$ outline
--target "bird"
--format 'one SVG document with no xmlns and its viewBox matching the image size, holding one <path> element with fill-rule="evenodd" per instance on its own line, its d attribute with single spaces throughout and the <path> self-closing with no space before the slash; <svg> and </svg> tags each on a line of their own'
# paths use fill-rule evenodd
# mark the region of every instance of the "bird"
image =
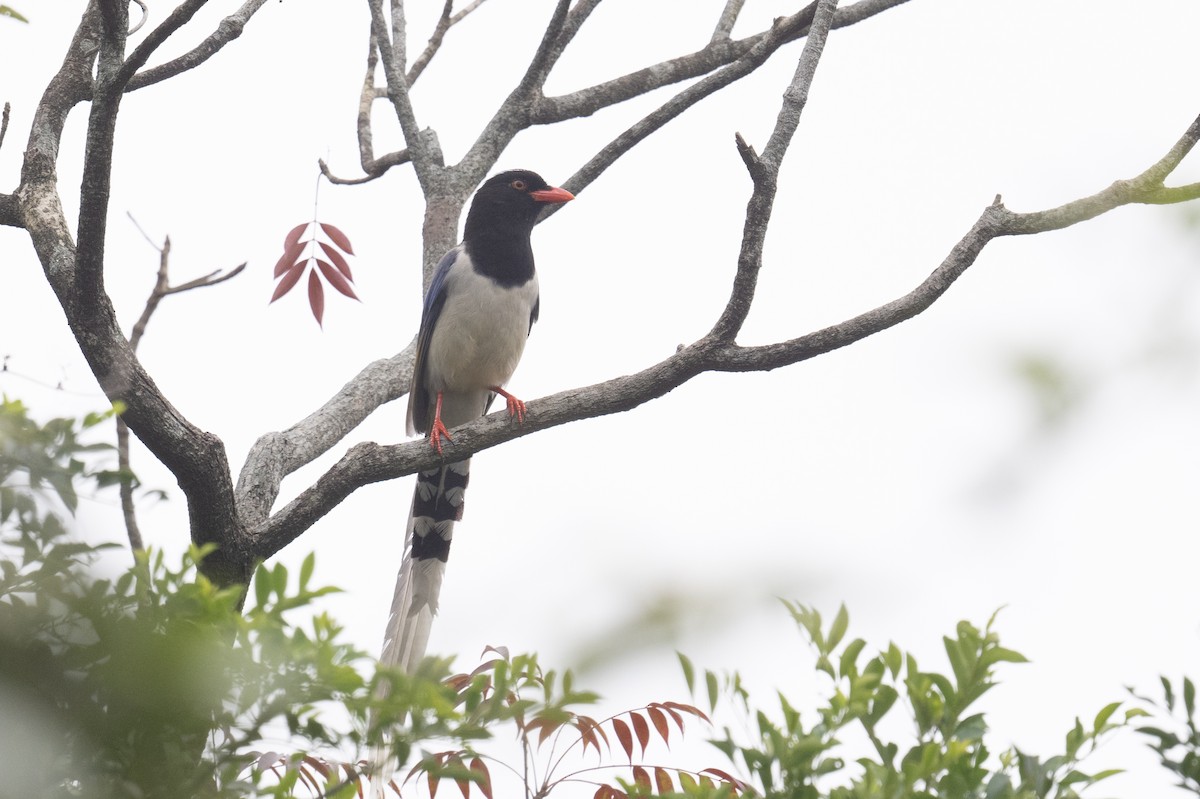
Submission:
<svg viewBox="0 0 1200 799">
<path fill-rule="evenodd" d="M 540 296 L 530 236 L 540 212 L 548 206 L 574 200 L 569 190 L 550 186 L 539 174 L 528 170 L 509 170 L 490 177 L 476 190 L 466 218 L 463 239 L 440 260 L 426 293 L 418 335 L 406 424 L 408 434 L 426 433 L 431 446 L 441 455 L 444 441 L 452 442 L 452 428 L 485 415 L 496 397 L 503 397 L 509 417 L 522 424 L 526 413 L 525 403 L 503 388 L 513 375 L 540 310 Z M 470 464 L 469 458 L 418 473 L 405 535 L 405 553 L 398 575 L 380 661 L 411 674 L 424 656 L 444 576 L 455 522 L 461 520 Z"/>
</svg>

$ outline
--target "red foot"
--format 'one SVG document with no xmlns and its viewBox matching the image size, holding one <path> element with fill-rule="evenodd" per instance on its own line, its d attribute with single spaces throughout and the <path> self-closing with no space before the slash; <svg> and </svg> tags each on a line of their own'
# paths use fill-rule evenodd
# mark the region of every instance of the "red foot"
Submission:
<svg viewBox="0 0 1200 799">
<path fill-rule="evenodd" d="M 439 392 L 436 399 L 434 419 L 431 426 L 430 433 L 430 442 L 432 447 L 441 455 L 443 450 L 441 440 L 443 437 L 448 441 L 453 441 L 441 418 L 441 414 L 443 394 Z"/>
<path fill-rule="evenodd" d="M 490 390 L 505 398 L 507 410 L 510 417 L 516 416 L 517 420 L 519 424 L 524 422 L 526 410 L 526 404 L 521 400 L 512 395 L 501 388 L 493 386 Z"/>
</svg>

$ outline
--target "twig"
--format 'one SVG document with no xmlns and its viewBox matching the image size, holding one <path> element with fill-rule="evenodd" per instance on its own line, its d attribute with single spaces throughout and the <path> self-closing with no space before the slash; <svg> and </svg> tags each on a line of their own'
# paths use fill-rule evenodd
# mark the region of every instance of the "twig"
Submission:
<svg viewBox="0 0 1200 799">
<path fill-rule="evenodd" d="M 747 166 L 754 186 L 747 210 L 744 231 L 733 288 L 727 305 L 709 335 L 720 340 L 733 341 L 740 331 L 752 304 L 777 186 L 779 169 L 799 123 L 837 8 L 837 0 L 819 0 L 804 46 L 791 82 L 785 91 L 776 122 L 764 151 L 759 155 L 738 135 L 738 150 Z"/>
<path fill-rule="evenodd" d="M 798 14 L 790 18 L 778 20 L 772 30 L 740 58 L 678 93 L 668 101 L 623 132 L 574 173 L 563 185 L 570 191 L 578 193 L 597 178 L 617 160 L 640 142 L 697 103 L 743 77 L 750 74 L 784 44 L 791 41 L 796 29 L 809 26 L 809 18 Z M 556 213 L 559 207 L 549 207 L 543 215 L 543 220 Z"/>
<path fill-rule="evenodd" d="M 407 73 L 407 82 L 410 87 L 415 83 L 438 51 L 448 30 L 462 20 L 481 5 L 485 0 L 476 0 L 457 13 L 452 14 L 453 6 L 453 0 L 446 0 L 442 13 L 425 49 L 412 64 Z"/>
<path fill-rule="evenodd" d="M 404 7 L 402 0 L 392 0 L 392 23 L 389 29 L 383 14 L 382 0 L 369 0 L 372 40 L 380 55 L 388 88 L 388 95 L 399 122 L 416 176 L 427 196 L 432 192 L 434 175 L 442 166 L 440 152 L 430 137 L 422 136 L 411 100 L 404 66 L 406 62 L 405 26 Z"/>
<path fill-rule="evenodd" d="M 0 147 L 2 147 L 10 120 L 11 106 L 10 102 L 6 101 L 4 104 L 2 113 L 0 113 Z"/>
<path fill-rule="evenodd" d="M 131 35 L 135 33 L 142 28 L 148 19 L 148 9 L 144 0 L 132 0 L 141 9 L 142 17 L 136 25 L 129 29 L 128 33 Z"/>
<path fill-rule="evenodd" d="M 217 53 L 226 45 L 241 35 L 248 21 L 268 0 L 247 0 L 238 10 L 222 19 L 215 31 L 190 51 L 174 59 L 136 74 L 129 81 L 127 90 L 132 91 L 157 83 L 192 69 L 202 64 Z"/>
<path fill-rule="evenodd" d="M 126 214 L 148 243 L 160 253 L 159 264 L 154 285 L 141 314 L 133 326 L 129 339 L 130 350 L 136 352 L 150 320 L 164 297 L 193 289 L 216 285 L 235 276 L 245 269 L 246 263 L 241 264 L 227 273 L 217 270 L 204 276 L 174 287 L 169 285 L 169 260 L 171 245 L 169 236 L 165 237 L 161 247 L 157 246 L 132 215 Z M 137 521 L 133 493 L 133 477 L 129 447 L 129 427 L 122 418 L 117 417 L 117 449 L 120 478 L 119 490 L 121 506 L 127 532 L 132 549 L 136 552 L 145 548 Z"/>
</svg>

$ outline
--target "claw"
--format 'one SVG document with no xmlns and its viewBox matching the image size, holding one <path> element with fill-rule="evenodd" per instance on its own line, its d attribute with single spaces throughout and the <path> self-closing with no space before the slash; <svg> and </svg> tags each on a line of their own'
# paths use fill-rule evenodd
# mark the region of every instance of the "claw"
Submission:
<svg viewBox="0 0 1200 799">
<path fill-rule="evenodd" d="M 510 418 L 516 416 L 519 425 L 524 422 L 526 411 L 526 403 L 502 389 L 498 387 L 491 387 L 491 391 L 505 398 L 507 411 Z"/>
<path fill-rule="evenodd" d="M 441 418 L 441 413 L 443 396 L 442 392 L 438 392 L 435 407 L 434 418 L 429 432 L 431 446 L 441 455 L 443 450 L 441 440 L 443 437 L 448 441 L 453 441 Z"/>
</svg>

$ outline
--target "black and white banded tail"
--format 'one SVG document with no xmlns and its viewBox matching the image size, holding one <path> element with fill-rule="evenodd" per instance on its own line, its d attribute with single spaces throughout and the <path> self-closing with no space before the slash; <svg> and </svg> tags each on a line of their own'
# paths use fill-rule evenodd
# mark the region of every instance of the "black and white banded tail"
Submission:
<svg viewBox="0 0 1200 799">
<path fill-rule="evenodd" d="M 404 558 L 399 571 L 380 661 L 385 665 L 397 667 L 411 673 L 424 657 L 432 622 L 438 607 L 438 599 L 449 553 L 455 523 L 462 518 L 465 489 L 469 480 L 470 458 L 418 474 L 412 505 L 406 529 Z"/>
</svg>

